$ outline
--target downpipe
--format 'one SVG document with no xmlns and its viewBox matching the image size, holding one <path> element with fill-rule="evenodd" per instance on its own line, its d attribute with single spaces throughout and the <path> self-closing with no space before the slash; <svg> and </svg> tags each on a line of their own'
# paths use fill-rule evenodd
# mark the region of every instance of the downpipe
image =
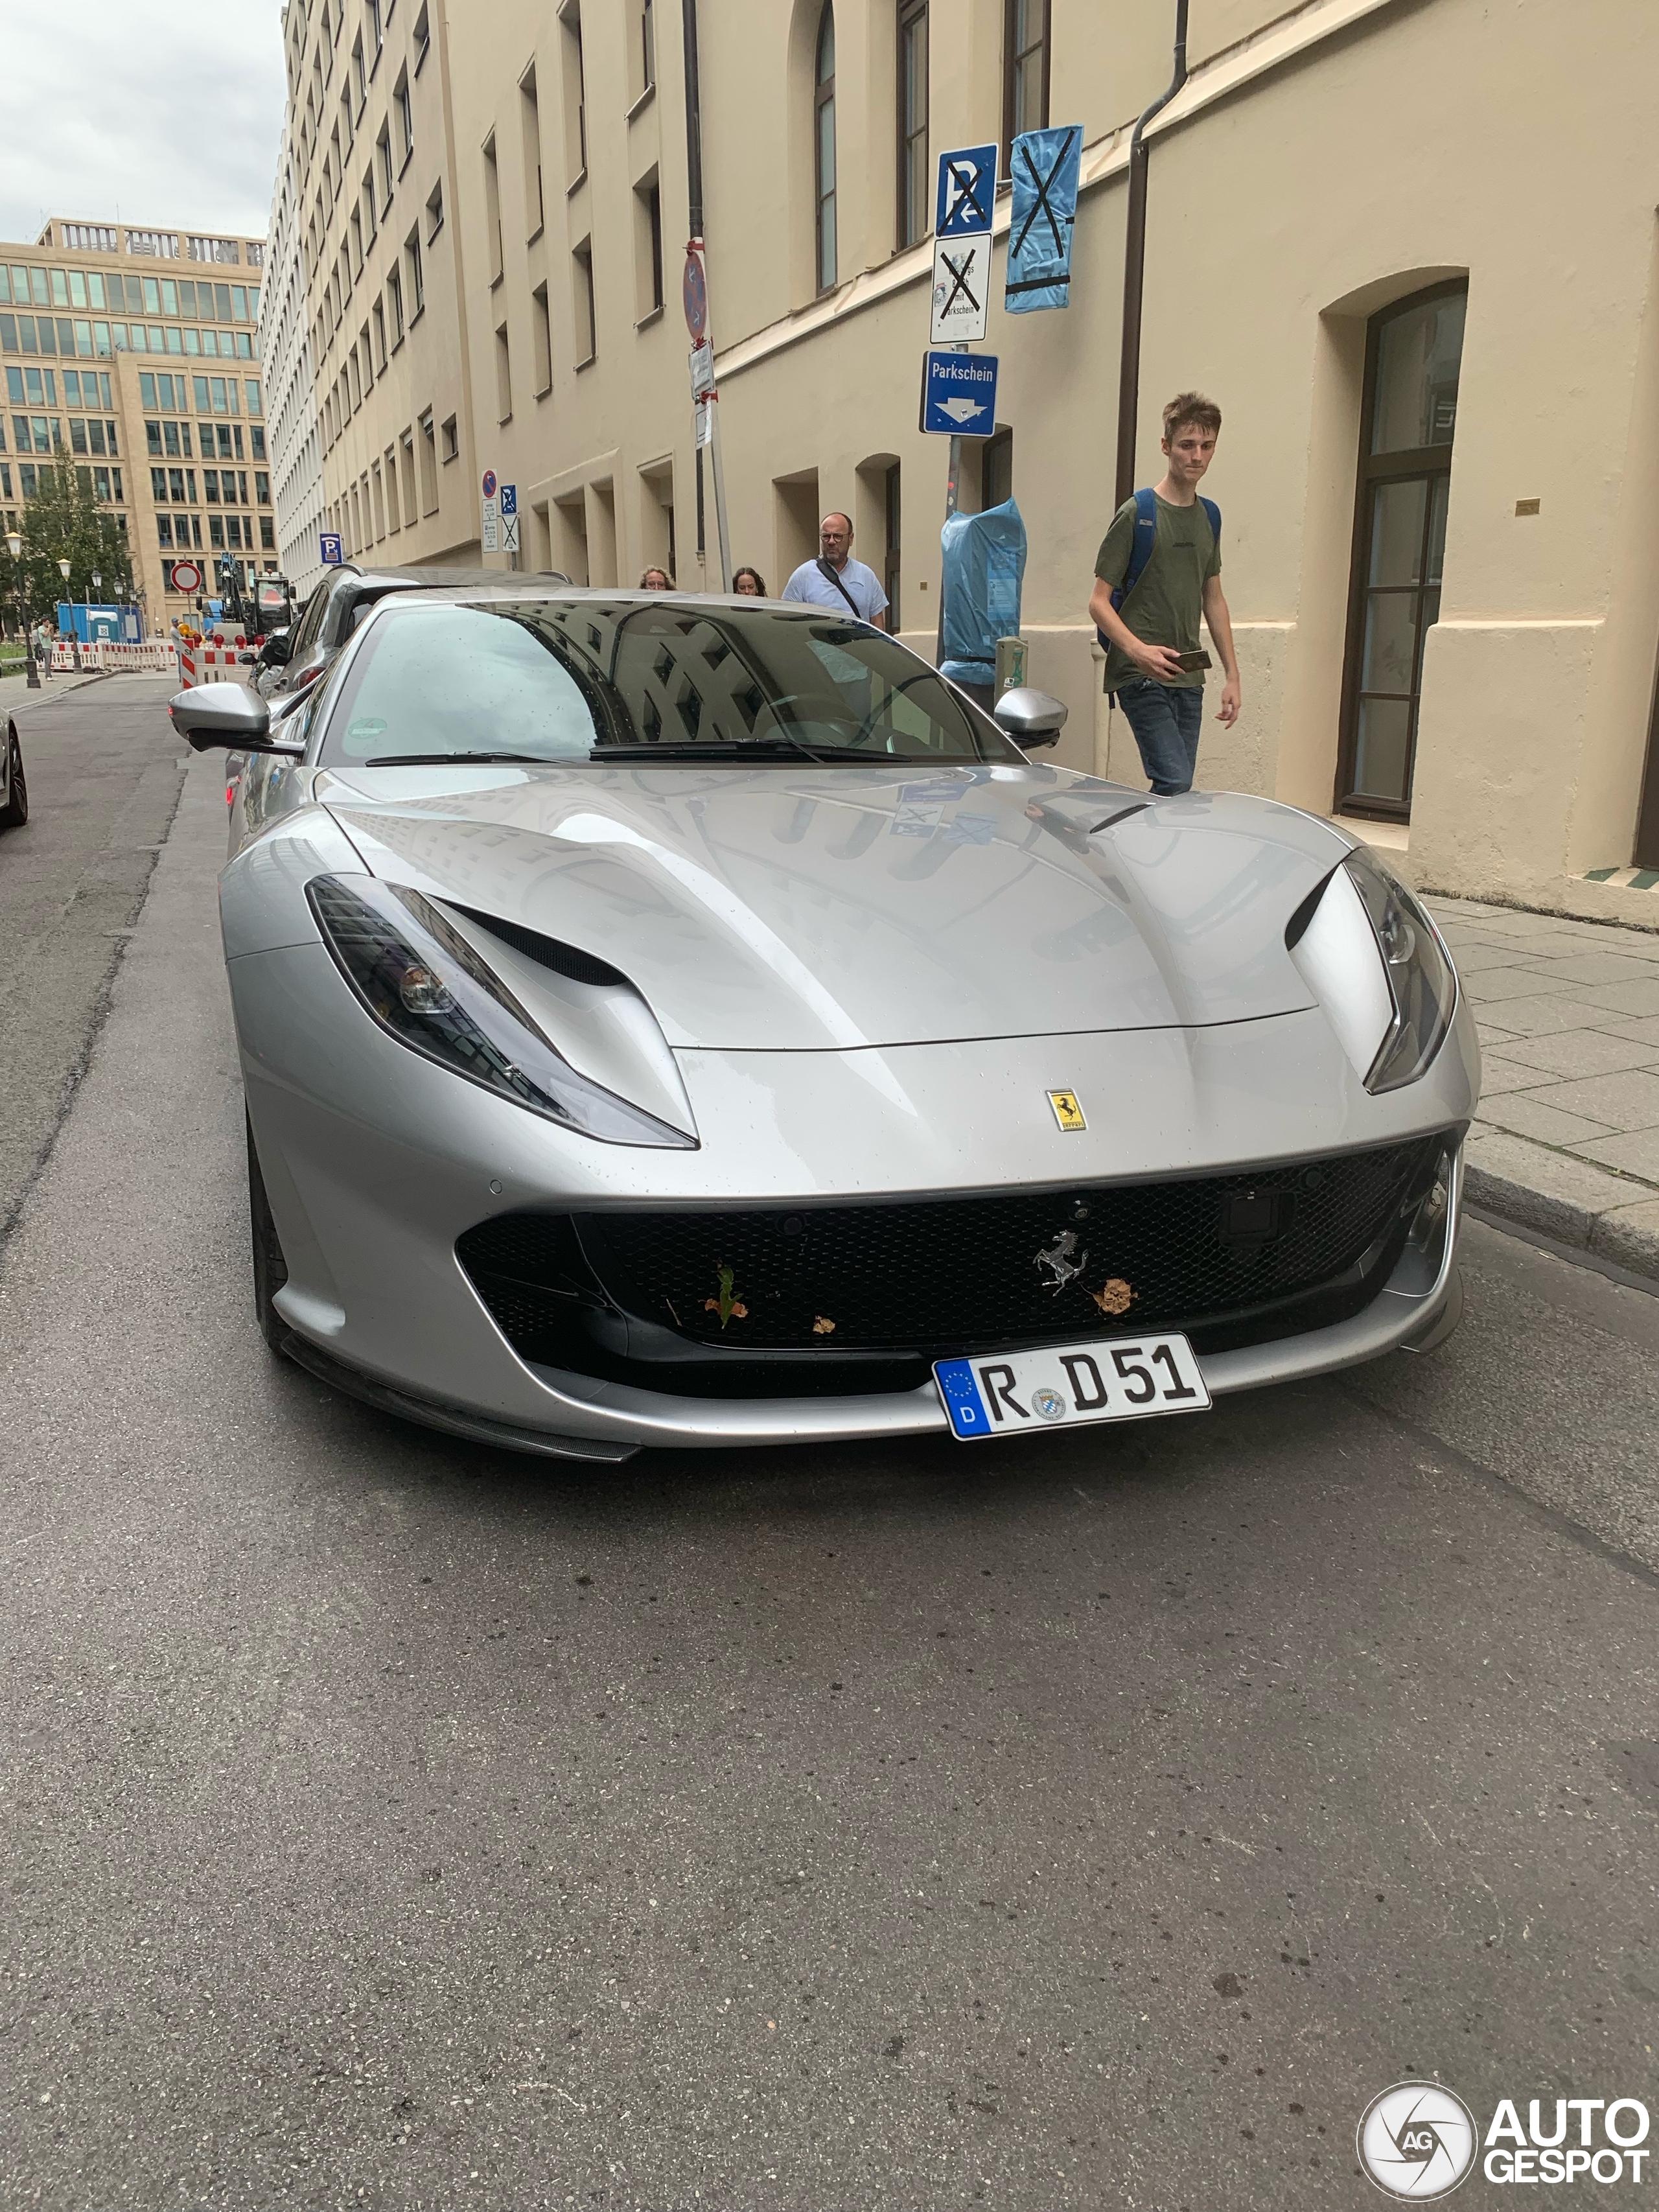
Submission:
<svg viewBox="0 0 1659 2212">
<path fill-rule="evenodd" d="M 1115 502 L 1120 507 L 1134 492 L 1149 151 L 1143 139 L 1146 126 L 1175 97 L 1188 79 L 1187 44 L 1188 0 L 1176 0 L 1172 75 L 1169 85 L 1140 114 L 1133 127 L 1130 145 L 1120 380 Z"/>
</svg>

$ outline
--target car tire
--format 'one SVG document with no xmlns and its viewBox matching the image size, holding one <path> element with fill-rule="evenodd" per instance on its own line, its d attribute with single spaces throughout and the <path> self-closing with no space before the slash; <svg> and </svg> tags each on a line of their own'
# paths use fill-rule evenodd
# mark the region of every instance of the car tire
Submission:
<svg viewBox="0 0 1659 2212">
<path fill-rule="evenodd" d="M 8 780 L 9 793 L 6 805 L 0 808 L 0 827 L 16 828 L 26 825 L 29 816 L 28 796 L 20 740 L 14 726 L 8 737 L 9 772 Z"/>
<path fill-rule="evenodd" d="M 288 1270 L 277 1230 L 270 1206 L 251 1126 L 247 1120 L 246 1131 L 250 1220 L 255 1310 L 261 1332 L 272 1352 L 282 1354 L 290 1332 L 273 1305 L 274 1296 L 288 1281 Z"/>
</svg>

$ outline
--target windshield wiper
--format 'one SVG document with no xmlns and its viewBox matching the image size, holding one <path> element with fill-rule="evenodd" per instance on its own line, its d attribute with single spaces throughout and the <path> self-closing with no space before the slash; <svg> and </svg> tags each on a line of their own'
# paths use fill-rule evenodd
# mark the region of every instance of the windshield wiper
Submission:
<svg viewBox="0 0 1659 2212">
<path fill-rule="evenodd" d="M 770 735 L 753 739 L 721 739 L 655 742 L 626 741 L 594 747 L 588 758 L 596 764 L 619 758 L 631 763 L 654 760 L 680 763 L 703 760 L 731 761 L 750 757 L 804 757 L 817 763 L 842 759 L 862 759 L 867 762 L 872 757 L 849 747 L 815 748 L 800 739 L 781 735 Z"/>
<path fill-rule="evenodd" d="M 524 755 L 516 752 L 474 750 L 458 752 L 428 752 L 380 757 L 343 764 L 359 767 L 404 765 L 504 763 L 556 766 L 559 763 L 545 757 Z"/>
</svg>

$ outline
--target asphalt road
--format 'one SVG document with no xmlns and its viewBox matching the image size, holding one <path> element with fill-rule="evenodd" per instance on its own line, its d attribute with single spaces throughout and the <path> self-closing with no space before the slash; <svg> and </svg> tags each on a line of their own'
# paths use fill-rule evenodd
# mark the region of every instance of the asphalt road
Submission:
<svg viewBox="0 0 1659 2212">
<path fill-rule="evenodd" d="M 1467 1327 L 1432 1358 L 1228 1403 L 1207 1418 L 994 1444 L 645 1456 L 617 1473 L 565 1472 L 393 1424 L 268 1357 L 249 1310 L 240 1096 L 212 916 L 223 793 L 211 759 L 193 769 L 82 1080 L 0 1267 L 0 1421 L 7 1467 L 0 1662 L 9 1759 L 0 2206 L 768 2212 L 963 2207 L 1267 2212 L 1382 2203 L 1356 2170 L 1353 2127 L 1366 2100 L 1401 2076 L 1438 2075 L 1484 2112 L 1499 2097 L 1652 2097 L 1658 1993 L 1657 1301 L 1478 1225 L 1468 1233 Z M 68 721 L 125 711 L 94 691 Z M 1551 2203 L 1623 2197 L 1585 2183 Z M 1474 2177 L 1459 2204 L 1503 2201 Z"/>
</svg>

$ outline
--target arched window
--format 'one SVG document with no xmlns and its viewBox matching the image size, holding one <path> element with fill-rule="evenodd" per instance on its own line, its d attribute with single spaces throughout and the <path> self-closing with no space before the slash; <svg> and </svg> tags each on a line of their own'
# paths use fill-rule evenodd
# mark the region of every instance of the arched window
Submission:
<svg viewBox="0 0 1659 2212">
<path fill-rule="evenodd" d="M 826 0 L 821 15 L 815 56 L 814 100 L 817 264 L 817 289 L 821 292 L 833 288 L 837 282 L 836 112 L 835 93 L 836 54 L 833 0 Z"/>
<path fill-rule="evenodd" d="M 1408 819 L 1415 757 L 1425 632 L 1438 618 L 1467 290 L 1460 280 L 1399 302 L 1372 318 L 1368 334 L 1352 577 L 1336 801 L 1340 809 L 1383 818 Z"/>
</svg>

